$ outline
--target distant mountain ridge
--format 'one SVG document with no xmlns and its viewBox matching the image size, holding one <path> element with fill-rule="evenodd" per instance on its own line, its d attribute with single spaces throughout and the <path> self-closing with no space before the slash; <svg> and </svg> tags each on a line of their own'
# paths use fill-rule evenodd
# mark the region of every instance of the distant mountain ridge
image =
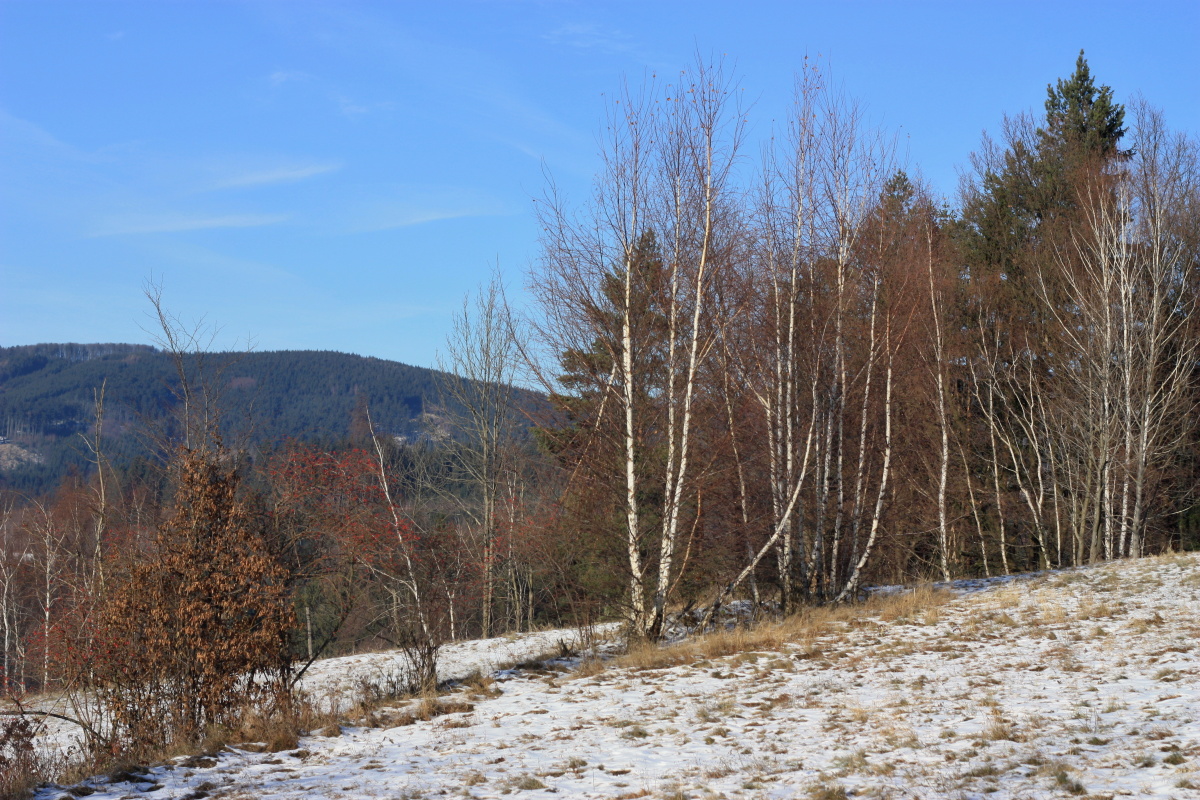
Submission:
<svg viewBox="0 0 1200 800">
<path fill-rule="evenodd" d="M 95 392 L 105 385 L 105 436 L 111 441 L 109 457 L 120 462 L 146 452 L 146 444 L 135 435 L 148 421 L 163 419 L 172 412 L 178 380 L 171 355 L 148 345 L 53 343 L 0 348 L 0 436 L 41 457 L 0 471 L 0 486 L 34 492 L 56 484 L 68 470 L 88 467 L 81 435 L 94 426 Z M 443 373 L 398 362 L 331 351 L 272 351 L 243 353 L 210 353 L 203 356 L 206 376 L 222 410 L 225 430 L 250 445 L 265 445 L 288 438 L 334 442 L 349 438 L 356 408 L 368 406 L 378 431 L 411 438 L 419 435 L 427 405 L 432 411 L 438 404 L 438 381 L 451 379 Z M 200 366 L 194 357 L 188 356 L 190 369 Z"/>
</svg>

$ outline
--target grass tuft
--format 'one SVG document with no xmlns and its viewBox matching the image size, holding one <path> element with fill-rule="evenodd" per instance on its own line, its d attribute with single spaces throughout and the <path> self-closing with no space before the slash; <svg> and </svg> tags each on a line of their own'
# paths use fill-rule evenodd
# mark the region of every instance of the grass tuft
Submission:
<svg viewBox="0 0 1200 800">
<path fill-rule="evenodd" d="M 808 793 L 809 800 L 848 800 L 848 796 L 844 787 L 838 784 L 818 784 L 809 788 Z"/>
</svg>

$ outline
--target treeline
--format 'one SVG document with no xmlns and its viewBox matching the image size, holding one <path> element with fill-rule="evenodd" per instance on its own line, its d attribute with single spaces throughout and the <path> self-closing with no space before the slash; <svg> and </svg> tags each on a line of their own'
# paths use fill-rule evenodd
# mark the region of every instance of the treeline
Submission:
<svg viewBox="0 0 1200 800">
<path fill-rule="evenodd" d="M 869 582 L 1002 574 L 1197 546 L 1195 499 L 1199 241 L 1197 142 L 1167 129 L 1161 114 L 1140 101 L 1127 109 L 1093 78 L 1081 52 L 1072 76 L 1048 87 L 1044 115 L 1008 118 L 1000 140 L 986 139 L 966 175 L 956 211 L 895 164 L 890 138 L 867 127 L 860 107 L 828 86 L 816 69 L 800 74 L 790 118 L 758 153 L 747 153 L 741 90 L 718 66 L 702 64 L 675 80 L 625 91 L 613 102 L 604 132 L 604 166 L 590 202 L 578 208 L 551 194 L 542 205 L 545 253 L 533 276 L 541 346 L 562 358 L 543 374 L 572 425 L 547 432 L 548 447 L 569 475 L 563 514 L 601 565 L 621 576 L 628 618 L 653 637 L 673 604 L 727 599 L 738 590 L 778 598 L 785 612 L 803 603 L 848 602 Z"/>
</svg>

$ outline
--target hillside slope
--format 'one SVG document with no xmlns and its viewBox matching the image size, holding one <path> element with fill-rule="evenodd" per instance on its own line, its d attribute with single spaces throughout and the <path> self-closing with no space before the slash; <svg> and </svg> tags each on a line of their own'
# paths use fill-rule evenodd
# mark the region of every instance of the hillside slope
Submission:
<svg viewBox="0 0 1200 800">
<path fill-rule="evenodd" d="M 1012 798 L 1068 796 L 1200 799 L 1200 557 L 1192 553 L 1017 579 L 955 584 L 952 593 L 881 604 L 871 614 L 839 617 L 751 638 L 758 650 L 705 658 L 702 644 L 673 659 L 654 659 L 601 671 L 502 673 L 499 697 L 470 696 L 473 710 L 398 727 L 351 727 L 335 738 L 305 737 L 296 751 L 276 754 L 225 751 L 214 760 L 179 760 L 144 775 L 167 796 L 242 798 L 500 796 L 618 798 L 795 797 L 828 800 L 841 797 Z M 369 681 L 380 677 L 381 657 L 325 661 L 320 672 Z M 138 785 L 98 778 L 75 790 L 98 800 L 115 800 L 139 792 Z M 40 791 L 39 800 L 60 797 L 58 788 Z"/>
<path fill-rule="evenodd" d="M 105 385 L 105 430 L 111 459 L 128 461 L 146 453 L 145 430 L 169 416 L 175 404 L 176 371 L 170 355 L 149 346 L 121 344 L 49 344 L 0 348 L 0 434 L 36 457 L 0 463 L 0 486 L 35 492 L 53 486 L 69 469 L 86 470 L 87 463 L 79 434 L 90 431 L 94 422 L 94 392 Z M 367 402 L 379 431 L 411 438 L 420 434 L 422 413 L 439 405 L 439 382 L 449 379 L 438 371 L 379 359 L 323 350 L 208 354 L 200 381 L 208 386 L 222 412 L 226 432 L 233 442 L 254 446 L 286 439 L 340 441 L 350 434 L 356 408 Z M 200 365 L 189 358 L 188 371 L 197 371 Z"/>
</svg>

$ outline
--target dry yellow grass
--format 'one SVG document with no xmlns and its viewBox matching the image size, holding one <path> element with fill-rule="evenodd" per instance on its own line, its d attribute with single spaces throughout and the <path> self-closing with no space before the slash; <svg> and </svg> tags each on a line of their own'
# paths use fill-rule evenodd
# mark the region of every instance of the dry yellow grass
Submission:
<svg viewBox="0 0 1200 800">
<path fill-rule="evenodd" d="M 1041 621 L 1046 624 L 1062 624 L 1066 622 L 1068 618 L 1067 612 L 1059 603 L 1045 597 L 1039 593 L 1038 608 Z"/>
<path fill-rule="evenodd" d="M 753 626 L 719 630 L 665 646 L 643 641 L 632 645 L 627 653 L 612 662 L 612 666 L 640 671 L 690 664 L 759 651 L 777 652 L 786 645 L 799 645 L 804 648 L 803 657 L 816 658 L 824 654 L 811 643 L 819 636 L 828 636 L 869 619 L 876 619 L 882 622 L 903 622 L 934 624 L 939 620 L 939 608 L 954 597 L 951 593 L 925 585 L 907 591 L 875 596 L 860 604 L 807 608 L 785 619 L 765 621 Z M 595 675 L 599 667 L 593 663 L 588 669 L 588 674 Z"/>
</svg>

